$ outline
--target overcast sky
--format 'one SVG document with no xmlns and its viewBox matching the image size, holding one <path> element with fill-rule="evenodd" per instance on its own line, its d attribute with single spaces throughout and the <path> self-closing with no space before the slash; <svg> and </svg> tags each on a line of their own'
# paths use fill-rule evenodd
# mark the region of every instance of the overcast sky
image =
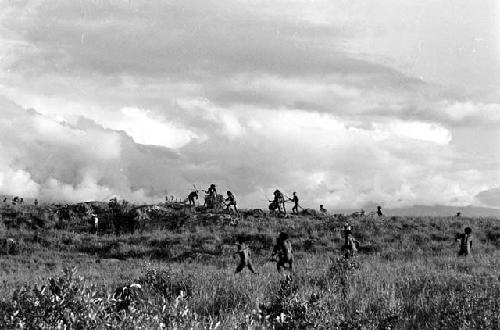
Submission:
<svg viewBox="0 0 500 330">
<path fill-rule="evenodd" d="M 420 204 L 474 205 L 500 207 L 500 6 L 498 1 L 443 0 L 241 1 L 134 1 L 4 1 L 0 0 L 0 193 L 52 200 L 106 200 L 114 195 L 134 201 L 160 201 L 167 194 L 184 198 L 195 185 L 201 189 L 215 182 L 220 191 L 232 190 L 242 207 L 266 207 L 274 189 L 279 188 L 289 195 L 296 190 L 304 207 L 359 208 L 374 203 L 392 207 Z"/>
</svg>

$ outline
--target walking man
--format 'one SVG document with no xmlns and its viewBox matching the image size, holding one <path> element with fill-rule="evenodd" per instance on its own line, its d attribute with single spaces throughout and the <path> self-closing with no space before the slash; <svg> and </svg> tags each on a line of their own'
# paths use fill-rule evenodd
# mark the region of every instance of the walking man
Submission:
<svg viewBox="0 0 500 330">
<path fill-rule="evenodd" d="M 299 203 L 299 199 L 296 192 L 293 192 L 293 197 L 288 199 L 293 202 L 294 202 L 294 207 L 292 209 L 292 213 L 296 215 L 300 214 L 298 213 Z"/>
</svg>

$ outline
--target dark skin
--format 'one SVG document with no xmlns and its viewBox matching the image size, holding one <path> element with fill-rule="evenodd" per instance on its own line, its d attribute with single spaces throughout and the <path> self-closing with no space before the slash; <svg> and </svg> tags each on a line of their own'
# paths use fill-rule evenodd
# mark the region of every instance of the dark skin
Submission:
<svg viewBox="0 0 500 330">
<path fill-rule="evenodd" d="M 224 200 L 227 202 L 226 207 L 226 211 L 230 212 L 230 206 L 234 206 L 234 210 L 238 213 L 238 210 L 236 205 L 236 201 L 234 195 L 230 192 L 228 192 L 227 195 L 228 197 Z"/>
<path fill-rule="evenodd" d="M 455 238 L 455 239 L 461 241 L 460 248 L 458 255 L 461 256 L 466 256 L 470 254 L 472 249 L 472 232 L 470 228 L 466 228 L 465 232 L 461 234 L 457 234 Z"/>
<path fill-rule="evenodd" d="M 189 205 L 192 206 L 196 205 L 195 204 L 195 199 L 198 200 L 198 191 L 192 191 L 188 196 Z"/>
<path fill-rule="evenodd" d="M 378 206 L 377 209 L 377 214 L 378 216 L 382 216 L 383 214 L 380 206 Z"/>
<path fill-rule="evenodd" d="M 292 211 L 294 214 L 298 214 L 299 200 L 296 194 L 294 193 L 292 198 L 288 199 L 293 202 L 294 202 L 294 208 L 293 206 Z"/>
<path fill-rule="evenodd" d="M 289 271 L 293 272 L 294 269 L 293 264 L 293 257 L 291 244 L 288 238 L 278 237 L 277 242 L 273 249 L 273 257 L 277 257 L 277 268 L 278 272 L 281 272 L 281 268 L 286 269 L 288 268 Z M 284 266 L 288 263 L 288 267 Z"/>
<path fill-rule="evenodd" d="M 239 273 L 240 272 L 246 267 L 253 273 L 255 274 L 256 273 L 252 264 L 250 257 L 250 251 L 248 247 L 244 244 L 242 243 L 238 243 L 238 251 L 233 255 L 239 255 L 240 257 L 240 261 L 235 271 L 235 273 Z"/>
<path fill-rule="evenodd" d="M 209 205 L 214 202 L 215 202 L 216 196 L 217 195 L 216 188 L 214 185 L 211 185 L 205 193 L 208 194 L 209 197 L 211 202 L 210 203 Z M 203 205 L 207 205 L 207 200 L 205 200 L 205 204 Z"/>
</svg>

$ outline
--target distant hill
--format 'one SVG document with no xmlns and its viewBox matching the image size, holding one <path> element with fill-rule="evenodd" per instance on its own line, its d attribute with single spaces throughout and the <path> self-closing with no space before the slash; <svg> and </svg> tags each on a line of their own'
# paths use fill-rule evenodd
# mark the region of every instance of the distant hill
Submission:
<svg viewBox="0 0 500 330">
<path fill-rule="evenodd" d="M 459 211 L 463 217 L 496 217 L 500 218 L 500 209 L 489 208 L 473 206 L 457 206 L 435 205 L 415 205 L 410 207 L 390 209 L 383 209 L 384 215 L 389 216 L 455 216 Z M 353 209 L 346 209 L 342 210 L 334 211 L 330 213 L 342 213 L 349 214 L 353 212 L 359 211 L 359 209 L 351 210 Z M 365 207 L 364 210 L 368 213 L 376 210 L 376 207 Z"/>
<path fill-rule="evenodd" d="M 411 216 L 451 216 L 456 215 L 459 211 L 462 216 L 479 217 L 500 217 L 500 209 L 487 208 L 483 207 L 471 206 L 472 205 L 459 207 L 454 206 L 436 205 L 431 206 L 429 205 L 416 205 L 411 207 L 406 208 L 394 209 L 388 209 L 384 212 L 388 215 L 396 215 L 400 216 L 404 215 Z"/>
</svg>

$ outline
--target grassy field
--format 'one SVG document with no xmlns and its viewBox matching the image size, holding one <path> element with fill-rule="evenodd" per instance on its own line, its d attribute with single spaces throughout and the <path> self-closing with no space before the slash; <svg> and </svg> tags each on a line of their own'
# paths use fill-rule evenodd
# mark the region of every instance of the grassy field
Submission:
<svg viewBox="0 0 500 330">
<path fill-rule="evenodd" d="M 172 231 L 157 229 L 131 235 L 94 234 L 55 230 L 10 229 L 0 224 L 0 238 L 15 238 L 18 243 L 13 254 L 0 256 L 0 328 L 38 328 L 149 328 L 290 329 L 299 328 L 360 329 L 500 329 L 500 221 L 489 218 L 401 217 L 356 219 L 351 221 L 354 235 L 361 243 L 360 253 L 353 260 L 343 260 L 340 250 L 342 221 L 330 217 L 252 218 L 241 219 L 237 226 L 192 222 Z M 291 276 L 276 273 L 276 265 L 268 260 L 276 237 L 281 230 L 290 234 L 296 257 L 296 272 Z M 258 274 L 252 274 L 247 270 L 234 275 L 237 262 L 233 257 L 237 238 L 243 238 L 251 248 Z M 138 282 L 143 288 L 134 292 L 129 308 L 118 312 L 112 295 L 115 287 Z M 466 258 L 457 258 L 458 247 L 453 237 L 467 226 L 473 227 L 473 255 Z"/>
</svg>

